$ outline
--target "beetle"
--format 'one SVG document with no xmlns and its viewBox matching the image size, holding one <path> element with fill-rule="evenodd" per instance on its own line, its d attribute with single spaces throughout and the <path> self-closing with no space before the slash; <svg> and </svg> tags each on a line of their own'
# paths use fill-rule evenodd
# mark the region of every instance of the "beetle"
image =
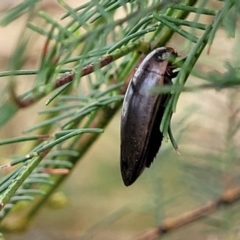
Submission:
<svg viewBox="0 0 240 240">
<path fill-rule="evenodd" d="M 170 93 L 166 94 L 157 94 L 149 93 L 149 89 L 158 86 L 168 85 L 172 84 L 172 78 L 176 77 L 177 73 L 173 71 L 176 67 L 173 63 L 178 54 L 172 47 L 161 47 L 155 49 L 147 55 L 137 69 L 129 83 L 125 96 L 122 109 L 121 120 L 121 138 L 120 163 L 121 173 L 123 181 L 126 186 L 133 184 L 147 166 L 149 168 L 157 154 L 161 145 L 163 135 L 160 131 L 160 125 L 166 105 L 170 97 Z"/>
</svg>

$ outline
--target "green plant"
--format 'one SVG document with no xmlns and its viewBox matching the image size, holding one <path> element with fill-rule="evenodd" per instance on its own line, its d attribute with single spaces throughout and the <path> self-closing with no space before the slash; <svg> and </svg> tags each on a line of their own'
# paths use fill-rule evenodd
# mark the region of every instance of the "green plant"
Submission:
<svg viewBox="0 0 240 240">
<path fill-rule="evenodd" d="M 225 75 L 217 73 L 203 74 L 195 69 L 195 74 L 206 79 L 207 83 L 192 87 L 185 87 L 186 82 L 196 63 L 207 44 L 209 52 L 217 30 L 220 25 L 224 26 L 230 36 L 234 35 L 238 12 L 240 7 L 238 1 L 228 0 L 221 2 L 217 10 L 210 9 L 207 1 L 202 0 L 168 1 L 103 1 L 91 1 L 74 9 L 68 6 L 66 2 L 58 0 L 58 4 L 65 9 L 65 13 L 62 17 L 66 22 L 57 21 L 45 12 L 41 11 L 36 14 L 38 1 L 25 0 L 7 13 L 1 20 L 1 25 L 5 26 L 24 14 L 28 16 L 27 22 L 15 51 L 10 59 L 8 71 L 0 72 L 0 77 L 7 77 L 8 82 L 2 97 L 0 109 L 0 124 L 2 128 L 16 113 L 48 96 L 46 104 L 52 106 L 40 111 L 44 116 L 39 122 L 25 131 L 26 135 L 0 141 L 0 145 L 29 143 L 24 152 L 15 157 L 1 169 L 15 166 L 12 171 L 1 178 L 0 187 L 1 220 L 7 218 L 13 208 L 17 208 L 16 204 L 23 201 L 31 201 L 27 208 L 18 207 L 21 214 L 17 228 L 24 228 L 35 215 L 89 149 L 112 118 L 120 108 L 126 88 L 132 73 L 141 60 L 142 53 L 148 53 L 151 49 L 168 44 L 174 33 L 182 36 L 185 44 L 188 44 L 187 56 L 175 81 L 173 86 L 153 89 L 154 94 L 166 91 L 173 93 L 165 112 L 160 128 L 166 138 L 172 114 L 176 109 L 180 94 L 184 91 L 193 91 L 208 88 L 227 88 L 236 86 L 240 83 L 239 71 L 229 63 Z M 38 69 L 22 70 L 27 53 L 34 43 L 36 36 L 42 36 L 46 39 L 42 50 Z M 17 81 L 19 75 L 34 75 L 34 82 L 32 87 L 23 93 L 18 94 L 16 89 Z M 205 15 L 212 17 L 209 23 L 202 23 L 198 20 Z M 116 18 L 117 9 L 124 9 L 124 17 Z M 192 20 L 186 19 L 190 13 L 195 14 Z M 35 39 L 29 34 L 35 31 Z"/>
</svg>

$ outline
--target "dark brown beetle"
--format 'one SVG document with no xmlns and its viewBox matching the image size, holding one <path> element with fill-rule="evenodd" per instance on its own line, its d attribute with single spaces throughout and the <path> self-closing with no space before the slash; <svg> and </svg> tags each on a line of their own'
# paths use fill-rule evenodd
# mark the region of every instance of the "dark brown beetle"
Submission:
<svg viewBox="0 0 240 240">
<path fill-rule="evenodd" d="M 159 86 L 172 84 L 172 79 L 178 74 L 172 70 L 176 68 L 172 63 L 172 62 L 178 55 L 174 49 L 169 47 L 162 47 L 154 50 L 147 55 L 136 71 L 129 84 L 124 100 L 121 118 L 121 172 L 124 184 L 127 186 L 131 185 L 141 174 L 145 167 L 150 167 L 161 145 L 163 135 L 160 131 L 160 125 L 166 105 L 171 94 L 157 94 L 149 93 L 149 89 Z"/>
</svg>

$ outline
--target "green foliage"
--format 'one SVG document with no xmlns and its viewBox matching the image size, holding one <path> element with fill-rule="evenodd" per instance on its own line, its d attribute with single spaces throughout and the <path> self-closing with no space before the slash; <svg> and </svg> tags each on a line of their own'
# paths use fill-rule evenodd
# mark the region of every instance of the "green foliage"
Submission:
<svg viewBox="0 0 240 240">
<path fill-rule="evenodd" d="M 239 1 L 227 0 L 220 3 L 218 9 L 211 9 L 205 0 L 167 1 L 132 1 L 90 1 L 76 8 L 72 8 L 64 1 L 58 0 L 58 4 L 63 8 L 65 12 L 60 21 L 53 18 L 46 12 L 41 11 L 37 12 L 38 2 L 26 0 L 7 12 L 0 22 L 3 27 L 24 14 L 28 15 L 26 26 L 9 63 L 9 70 L 0 73 L 0 77 L 8 77 L 9 81 L 5 89 L 8 96 L 1 99 L 0 114 L 0 126 L 2 127 L 19 111 L 34 104 L 47 96 L 46 104 L 50 107 L 41 110 L 40 114 L 44 116 L 39 122 L 25 131 L 26 135 L 0 141 L 0 145 L 29 143 L 26 151 L 11 159 L 2 169 L 15 166 L 13 170 L 0 179 L 0 205 L 2 209 L 0 219 L 4 219 L 19 206 L 17 210 L 22 213 L 18 228 L 24 228 L 41 207 L 48 199 L 89 149 L 112 118 L 120 108 L 130 75 L 140 62 L 141 53 L 145 54 L 157 47 L 167 44 L 174 34 L 182 37 L 182 41 L 190 46 L 187 52 L 187 59 L 179 65 L 181 69 L 172 86 L 150 89 L 154 93 L 171 92 L 172 96 L 167 106 L 160 128 L 167 139 L 172 113 L 176 111 L 179 98 L 183 91 L 196 91 L 200 89 L 211 88 L 221 89 L 234 87 L 240 84 L 239 69 L 234 68 L 230 63 L 226 64 L 226 71 L 224 75 L 216 72 L 207 74 L 194 70 L 194 74 L 206 80 L 204 84 L 184 87 L 187 80 L 207 44 L 210 48 L 219 27 L 223 27 L 231 37 L 235 36 L 236 27 L 239 11 Z M 220 194 L 224 188 L 214 182 L 207 184 L 213 172 L 208 172 L 209 164 L 216 165 L 215 161 L 220 159 L 211 155 L 211 161 L 201 161 L 202 165 L 186 162 L 182 166 L 196 178 L 204 175 L 203 182 L 195 180 L 188 184 L 188 188 L 196 188 L 195 183 L 199 184 L 199 191 L 205 192 L 204 200 Z M 39 67 L 35 69 L 22 69 L 27 55 L 35 41 L 32 35 L 45 38 L 44 46 L 39 56 Z M 17 93 L 16 86 L 20 75 L 34 75 L 34 82 L 31 88 L 20 94 Z M 225 174 L 225 168 L 214 168 L 214 175 L 219 176 Z M 212 20 L 207 23 L 197 21 L 203 16 L 209 16 Z M 30 201 L 27 209 L 16 204 L 23 201 Z M 118 9 L 124 12 L 122 18 L 117 17 Z M 237 131 L 239 123 L 235 123 L 234 129 Z M 122 215 L 121 210 L 112 215 Z M 186 17 L 190 14 L 194 15 L 192 19 Z M 59 170 L 60 175 L 55 175 L 56 170 Z M 175 144 L 172 134 L 170 140 Z M 171 202 L 166 200 L 162 205 Z M 100 227 L 98 223 L 94 230 Z M 233 151 L 226 148 L 226 152 Z M 108 223 L 109 219 L 104 221 Z"/>
</svg>

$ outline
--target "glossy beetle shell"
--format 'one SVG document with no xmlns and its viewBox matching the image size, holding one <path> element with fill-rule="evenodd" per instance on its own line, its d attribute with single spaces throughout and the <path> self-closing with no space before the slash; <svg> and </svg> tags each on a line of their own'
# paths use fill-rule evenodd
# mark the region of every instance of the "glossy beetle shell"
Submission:
<svg viewBox="0 0 240 240">
<path fill-rule="evenodd" d="M 162 47 L 154 50 L 147 55 L 136 71 L 129 84 L 124 100 L 121 118 L 121 172 L 123 181 L 126 186 L 131 185 L 137 179 L 144 169 L 146 167 L 150 167 L 161 145 L 163 135 L 159 130 L 162 117 L 168 100 L 170 96 L 169 94 L 158 94 L 158 95 L 149 93 L 149 90 L 157 86 L 161 86 L 171 84 L 173 75 L 172 71 L 174 67 L 170 62 L 169 58 L 173 59 L 177 57 L 177 52 L 172 48 L 166 47 Z"/>
</svg>

